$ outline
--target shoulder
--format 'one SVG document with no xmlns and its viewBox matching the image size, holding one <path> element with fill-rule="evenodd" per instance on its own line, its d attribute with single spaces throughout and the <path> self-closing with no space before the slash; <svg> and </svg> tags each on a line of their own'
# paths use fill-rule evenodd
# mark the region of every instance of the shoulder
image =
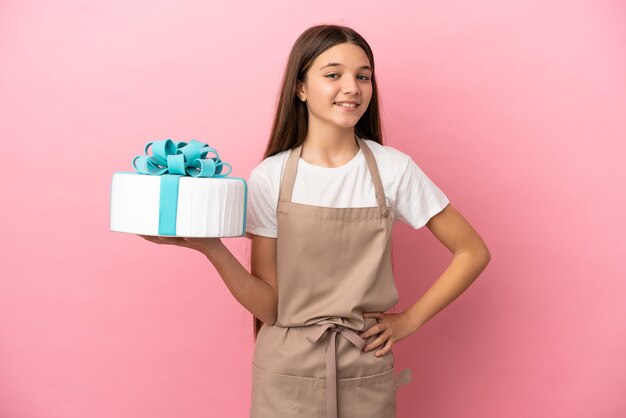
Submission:
<svg viewBox="0 0 626 418">
<path fill-rule="evenodd" d="M 382 172 L 393 173 L 397 175 L 401 175 L 405 172 L 408 165 L 412 159 L 410 155 L 398 149 L 388 145 L 384 145 L 369 139 L 363 139 L 369 147 L 376 160 L 377 164 L 378 165 L 383 168 Z"/>
<path fill-rule="evenodd" d="M 265 181 L 274 184 L 282 175 L 283 169 L 290 151 L 291 150 L 285 150 L 264 159 L 255 167 L 251 170 L 250 178 L 261 178 Z"/>
</svg>

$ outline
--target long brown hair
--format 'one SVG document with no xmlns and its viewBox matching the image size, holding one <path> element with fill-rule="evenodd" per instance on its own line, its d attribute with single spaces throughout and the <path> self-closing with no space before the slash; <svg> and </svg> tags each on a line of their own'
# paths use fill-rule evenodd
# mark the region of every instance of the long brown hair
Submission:
<svg viewBox="0 0 626 418">
<path fill-rule="evenodd" d="M 355 126 L 355 133 L 358 137 L 368 139 L 383 144 L 374 58 L 371 48 L 362 36 L 349 27 L 336 25 L 316 25 L 305 30 L 297 39 L 292 47 L 284 73 L 269 142 L 264 153 L 263 160 L 282 151 L 292 149 L 302 144 L 306 138 L 308 126 L 308 111 L 306 103 L 298 99 L 297 94 L 298 81 L 302 83 L 306 80 L 306 74 L 316 57 L 333 46 L 344 43 L 350 43 L 361 47 L 367 55 L 372 71 L 371 81 L 372 85 L 372 95 L 367 109 Z M 254 316 L 254 342 L 263 323 L 260 319 Z"/>
</svg>

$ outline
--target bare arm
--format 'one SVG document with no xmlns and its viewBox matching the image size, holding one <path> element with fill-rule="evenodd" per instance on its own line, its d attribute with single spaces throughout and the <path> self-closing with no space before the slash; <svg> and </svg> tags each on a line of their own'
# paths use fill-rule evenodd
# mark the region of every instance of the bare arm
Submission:
<svg viewBox="0 0 626 418">
<path fill-rule="evenodd" d="M 276 321 L 277 313 L 276 247 L 276 238 L 271 238 L 249 234 L 246 235 L 252 239 L 251 268 L 251 274 L 247 271 L 220 240 L 215 240 L 211 246 L 207 246 L 201 251 L 211 262 L 236 300 L 255 316 L 265 323 L 272 324 Z"/>
<path fill-rule="evenodd" d="M 252 270 L 250 274 L 232 254 L 219 238 L 196 238 L 138 235 L 147 240 L 159 244 L 176 245 L 197 250 L 206 256 L 216 269 L 232 294 L 248 311 L 265 323 L 274 324 L 277 317 L 277 304 L 276 243 L 276 238 L 271 238 L 254 235 L 247 233 L 246 236 L 252 239 Z"/>
<path fill-rule="evenodd" d="M 454 255 L 452 262 L 435 282 L 421 297 L 415 304 L 405 311 L 409 318 L 415 331 L 453 301 L 468 288 L 489 263 L 491 256 L 489 251 L 484 242 L 473 228 L 452 205 L 448 204 L 443 210 L 431 218 L 426 225 L 429 229 Z"/>
</svg>

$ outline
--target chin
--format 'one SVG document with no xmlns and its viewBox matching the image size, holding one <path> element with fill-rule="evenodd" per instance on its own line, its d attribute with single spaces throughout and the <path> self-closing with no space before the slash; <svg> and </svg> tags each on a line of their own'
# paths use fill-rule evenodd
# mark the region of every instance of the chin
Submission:
<svg viewBox="0 0 626 418">
<path fill-rule="evenodd" d="M 343 127 L 352 127 L 356 126 L 356 125 L 360 119 L 360 116 L 355 118 L 351 120 L 345 120 L 337 123 L 337 125 L 339 125 Z"/>
<path fill-rule="evenodd" d="M 342 129 L 346 129 L 353 128 L 356 126 L 356 122 L 352 123 L 334 123 L 335 126 Z"/>
</svg>

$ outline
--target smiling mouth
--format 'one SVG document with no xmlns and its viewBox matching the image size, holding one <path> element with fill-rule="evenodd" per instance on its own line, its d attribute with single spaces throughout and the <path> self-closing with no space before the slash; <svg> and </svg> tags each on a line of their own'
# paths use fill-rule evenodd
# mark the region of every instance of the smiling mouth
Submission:
<svg viewBox="0 0 626 418">
<path fill-rule="evenodd" d="M 335 102 L 334 105 L 336 105 L 343 108 L 348 109 L 356 109 L 360 104 L 345 104 Z"/>
</svg>

